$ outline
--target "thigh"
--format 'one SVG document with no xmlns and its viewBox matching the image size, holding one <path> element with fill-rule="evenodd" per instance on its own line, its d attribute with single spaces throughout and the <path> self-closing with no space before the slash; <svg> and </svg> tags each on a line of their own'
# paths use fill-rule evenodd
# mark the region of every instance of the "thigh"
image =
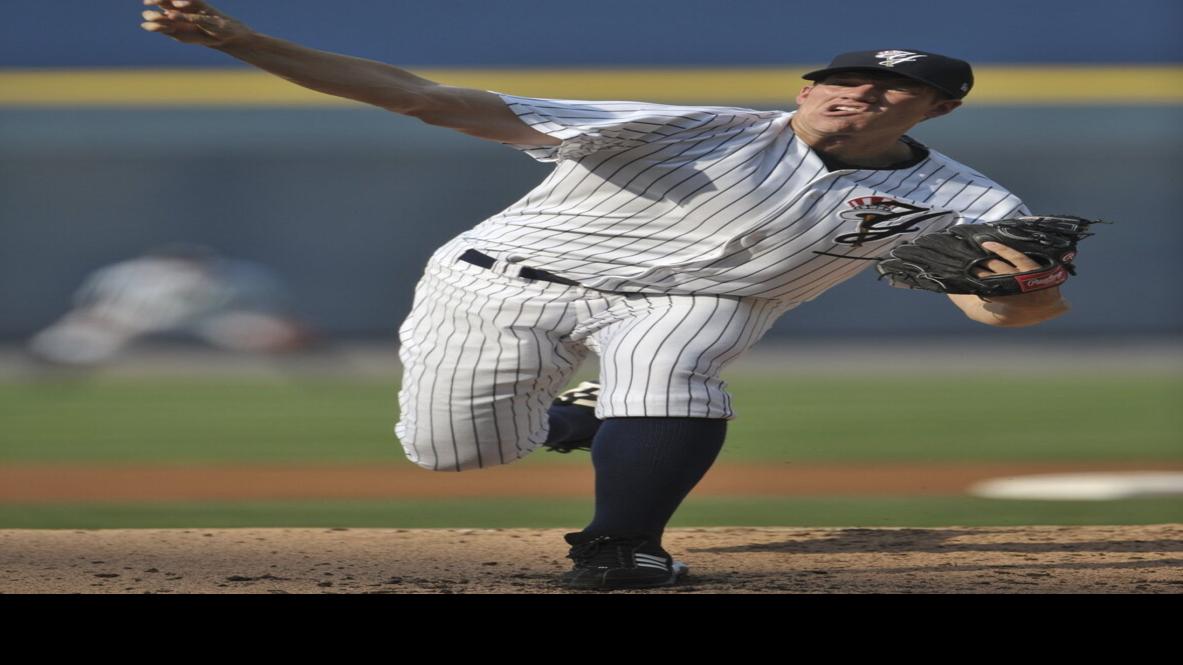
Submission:
<svg viewBox="0 0 1183 665">
<path fill-rule="evenodd" d="M 613 305 L 589 335 L 601 357 L 602 390 L 596 414 L 600 417 L 676 417 L 733 418 L 734 412 L 721 373 L 728 363 L 738 357 L 760 339 L 786 307 L 772 300 L 705 295 L 670 295 L 666 296 L 630 296 Z"/>
<path fill-rule="evenodd" d="M 566 334 L 574 326 L 575 308 L 572 301 L 580 289 L 504 276 L 469 264 L 434 259 L 417 288 L 413 310 L 400 328 L 400 356 L 405 370 L 399 395 L 400 418 L 395 430 L 409 458 L 418 465 L 435 470 L 461 470 L 503 464 L 519 458 L 545 441 L 547 429 L 546 410 L 586 354 L 586 348 L 570 340 Z"/>
</svg>

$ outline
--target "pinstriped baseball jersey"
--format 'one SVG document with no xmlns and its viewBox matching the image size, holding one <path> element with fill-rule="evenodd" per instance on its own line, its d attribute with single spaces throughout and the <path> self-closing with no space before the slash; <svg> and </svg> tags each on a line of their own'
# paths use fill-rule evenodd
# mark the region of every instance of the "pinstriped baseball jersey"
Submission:
<svg viewBox="0 0 1183 665">
<path fill-rule="evenodd" d="M 757 342 L 781 314 L 861 271 L 902 239 L 955 224 L 1000 219 L 1027 211 L 1020 200 L 984 176 L 911 140 L 914 159 L 886 169 L 831 168 L 792 132 L 792 113 L 731 108 L 534 99 L 501 95 L 525 123 L 563 141 L 555 147 L 517 146 L 538 160 L 557 163 L 548 178 L 515 204 L 446 244 L 432 256 L 400 335 L 404 373 L 396 431 L 410 459 L 425 468 L 456 471 L 512 462 L 544 443 L 548 432 L 547 408 L 589 352 L 599 354 L 601 387 L 596 416 L 732 418 L 734 414 L 721 374 L 727 365 Z M 523 278 L 522 267 L 552 272 L 579 285 Z M 484 267 L 461 259 L 474 249 L 493 263 Z"/>
<path fill-rule="evenodd" d="M 558 163 L 548 178 L 523 198 L 461 236 L 468 243 L 605 291 L 753 296 L 794 304 L 807 301 L 871 265 L 860 258 L 879 257 L 904 239 L 957 224 L 996 220 L 1029 212 L 1018 198 L 975 170 L 911 141 L 922 158 L 905 168 L 829 170 L 818 155 L 791 131 L 792 112 L 716 107 L 688 107 L 632 102 L 595 102 L 500 96 L 532 128 L 564 141 L 555 147 L 517 146 L 538 160 Z"/>
</svg>

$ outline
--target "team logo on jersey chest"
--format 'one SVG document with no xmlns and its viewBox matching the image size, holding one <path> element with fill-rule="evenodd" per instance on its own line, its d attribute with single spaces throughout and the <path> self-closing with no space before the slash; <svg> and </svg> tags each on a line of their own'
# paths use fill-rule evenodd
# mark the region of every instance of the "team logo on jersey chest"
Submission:
<svg viewBox="0 0 1183 665">
<path fill-rule="evenodd" d="M 933 212 L 929 209 L 881 196 L 867 196 L 849 200 L 846 204 L 852 208 L 840 213 L 840 219 L 858 223 L 856 232 L 836 236 L 835 242 L 860 247 L 864 242 L 880 240 L 904 233 L 916 232 L 915 226 L 924 221 L 946 214 L 946 211 Z"/>
<path fill-rule="evenodd" d="M 919 54 L 911 52 L 899 50 L 889 50 L 877 52 L 875 57 L 880 59 L 879 65 L 890 68 L 905 62 L 911 62 L 927 56 L 924 54 Z"/>
</svg>

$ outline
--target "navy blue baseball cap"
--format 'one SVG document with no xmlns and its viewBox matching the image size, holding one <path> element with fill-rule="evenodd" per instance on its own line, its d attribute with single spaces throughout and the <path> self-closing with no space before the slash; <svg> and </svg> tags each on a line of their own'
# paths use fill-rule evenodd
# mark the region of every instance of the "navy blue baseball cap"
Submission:
<svg viewBox="0 0 1183 665">
<path fill-rule="evenodd" d="M 814 81 L 820 80 L 831 74 L 852 71 L 872 71 L 885 72 L 919 81 L 935 88 L 955 99 L 963 99 L 973 86 L 973 76 L 971 67 L 968 62 L 933 53 L 916 50 L 890 49 L 842 53 L 834 58 L 828 67 L 805 74 L 803 78 Z"/>
</svg>

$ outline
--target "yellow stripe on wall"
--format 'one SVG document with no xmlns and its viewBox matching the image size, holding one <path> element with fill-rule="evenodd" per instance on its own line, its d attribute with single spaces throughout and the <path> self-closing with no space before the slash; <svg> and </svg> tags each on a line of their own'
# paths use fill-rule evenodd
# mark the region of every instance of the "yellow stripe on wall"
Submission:
<svg viewBox="0 0 1183 665">
<path fill-rule="evenodd" d="M 168 69 L 0 70 L 0 107 L 146 106 L 157 107 L 241 107 L 245 106 L 328 107 L 355 103 L 312 92 L 270 75 L 250 69 Z M 788 107 L 804 82 L 799 77 L 810 69 L 805 67 L 762 68 L 568 69 L 414 69 L 416 74 L 448 84 L 537 97 L 588 99 L 631 99 L 669 103 L 749 103 Z M 977 84 L 967 100 L 973 104 L 1069 104 L 1134 105 L 1183 103 L 1183 66 L 983 66 L 976 68 Z"/>
</svg>

